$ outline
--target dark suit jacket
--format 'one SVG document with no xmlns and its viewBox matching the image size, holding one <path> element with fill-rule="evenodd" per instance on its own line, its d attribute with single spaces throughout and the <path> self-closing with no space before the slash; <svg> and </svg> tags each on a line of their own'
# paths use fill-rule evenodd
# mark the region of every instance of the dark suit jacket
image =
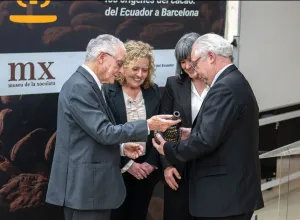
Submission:
<svg viewBox="0 0 300 220">
<path fill-rule="evenodd" d="M 163 95 L 160 110 L 160 114 L 173 114 L 174 111 L 179 111 L 181 119 L 181 126 L 189 128 L 192 127 L 191 99 L 191 81 L 189 77 L 184 75 L 181 79 L 177 76 L 173 76 L 169 77 L 168 76 Z M 168 162 L 164 156 L 161 156 L 161 162 L 164 169 L 169 166 L 172 166 L 172 164 Z M 173 164 L 177 169 L 180 174 L 182 174 L 185 166 L 184 162 L 180 164 L 176 163 L 178 164 Z"/>
<path fill-rule="evenodd" d="M 124 182 L 120 170 L 120 151 L 119 144 L 132 141 L 146 141 L 148 136 L 147 124 L 146 120 L 141 120 L 120 125 L 115 125 L 115 120 L 109 108 L 107 108 L 100 90 L 96 82 L 90 73 L 82 67 L 79 67 L 75 73 L 64 83 L 58 98 L 57 131 L 56 142 L 53 160 L 47 193 L 46 202 L 60 206 L 65 206 L 73 209 L 86 210 L 93 210 L 114 209 L 118 207 L 123 203 L 126 193 Z"/>
<path fill-rule="evenodd" d="M 123 124 L 127 122 L 126 108 L 122 88 L 117 81 L 112 85 L 107 85 L 103 86 L 107 102 L 111 109 L 116 121 L 116 124 Z M 159 115 L 160 98 L 161 99 L 158 87 L 155 83 L 154 86 L 147 89 L 142 88 L 142 92 L 145 104 L 146 114 L 147 119 L 151 118 L 154 115 Z M 146 154 L 134 160 L 139 163 L 146 162 L 159 168 L 159 154 L 152 144 L 153 132 L 151 131 L 146 144 Z M 127 157 L 121 157 L 121 167 L 125 166 L 131 159 Z"/>
<path fill-rule="evenodd" d="M 263 202 L 260 184 L 260 164 L 258 152 L 259 116 L 259 111 L 255 96 L 248 82 L 239 70 L 233 65 L 225 69 L 216 82 L 211 88 L 204 101 L 197 117 L 193 124 L 190 138 L 175 144 L 173 143 L 166 143 L 164 149 L 166 157 L 171 163 L 186 162 L 191 161 L 188 165 L 188 173 L 190 184 L 190 211 L 193 216 L 200 217 L 222 217 L 236 215 L 253 211 L 263 207 Z"/>
</svg>

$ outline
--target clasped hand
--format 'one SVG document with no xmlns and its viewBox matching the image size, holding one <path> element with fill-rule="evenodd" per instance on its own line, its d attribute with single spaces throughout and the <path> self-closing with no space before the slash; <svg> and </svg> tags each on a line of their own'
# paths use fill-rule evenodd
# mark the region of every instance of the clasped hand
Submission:
<svg viewBox="0 0 300 220">
<path fill-rule="evenodd" d="M 128 172 L 132 175 L 137 179 L 139 180 L 147 178 L 155 169 L 153 166 L 146 162 L 141 163 L 133 162 L 133 163 L 128 170 Z"/>
</svg>

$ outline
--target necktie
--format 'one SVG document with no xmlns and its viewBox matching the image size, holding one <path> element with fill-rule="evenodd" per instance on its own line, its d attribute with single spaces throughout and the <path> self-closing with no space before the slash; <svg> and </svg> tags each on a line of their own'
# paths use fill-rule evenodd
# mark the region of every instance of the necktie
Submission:
<svg viewBox="0 0 300 220">
<path fill-rule="evenodd" d="M 106 99 L 104 93 L 102 89 L 101 88 L 101 92 L 105 103 L 107 105 Z"/>
<path fill-rule="evenodd" d="M 112 123 L 115 124 L 115 120 L 111 111 L 108 105 L 107 104 L 106 99 L 104 93 L 104 92 L 101 88 L 100 91 L 101 91 L 103 100 L 102 101 L 104 105 L 105 110 Z"/>
<path fill-rule="evenodd" d="M 100 89 L 100 93 L 101 92 L 104 103 L 102 103 L 106 105 L 104 106 L 107 107 L 107 103 L 106 100 L 103 89 Z"/>
</svg>

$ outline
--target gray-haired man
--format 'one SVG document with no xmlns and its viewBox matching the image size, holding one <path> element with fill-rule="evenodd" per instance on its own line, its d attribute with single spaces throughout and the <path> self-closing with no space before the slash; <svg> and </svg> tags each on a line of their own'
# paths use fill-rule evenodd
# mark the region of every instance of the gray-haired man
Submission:
<svg viewBox="0 0 300 220">
<path fill-rule="evenodd" d="M 123 71 L 123 60 L 126 53 L 123 43 L 118 39 L 110 35 L 101 35 L 90 41 L 87 47 L 85 62 L 64 84 L 59 95 L 58 106 L 57 133 L 56 144 L 46 201 L 54 205 L 63 206 L 66 220 L 108 220 L 110 216 L 110 210 L 119 207 L 122 203 L 126 194 L 120 168 L 120 154 L 135 158 L 141 155 L 141 149 L 139 145 L 127 142 L 146 141 L 150 130 L 164 130 L 180 121 L 173 122 L 163 119 L 171 116 L 154 116 L 148 120 L 141 120 L 120 125 L 115 125 L 115 121 L 102 93 L 101 84 L 114 83 L 115 78 Z M 121 148 L 118 147 L 120 143 L 125 143 Z"/>
<path fill-rule="evenodd" d="M 194 44 L 191 55 L 191 66 L 194 71 L 194 77 L 198 76 L 206 82 L 210 89 L 193 124 L 191 131 L 185 128 L 182 133 L 183 140 L 178 143 L 166 142 L 159 136 L 159 145 L 153 140 L 154 145 L 161 154 L 165 154 L 167 160 L 172 164 L 186 162 L 189 181 L 189 209 L 192 216 L 197 220 L 250 220 L 254 211 L 264 206 L 260 184 L 260 163 L 258 154 L 259 114 L 258 104 L 250 85 L 243 75 L 232 62 L 233 54 L 233 49 L 230 43 L 219 35 L 213 34 L 207 34 L 198 38 Z"/>
</svg>

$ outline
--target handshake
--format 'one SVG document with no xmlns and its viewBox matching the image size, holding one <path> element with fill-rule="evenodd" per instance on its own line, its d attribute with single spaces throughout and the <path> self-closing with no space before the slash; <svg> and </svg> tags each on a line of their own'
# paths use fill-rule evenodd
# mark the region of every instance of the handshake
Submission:
<svg viewBox="0 0 300 220">
<path fill-rule="evenodd" d="M 173 115 L 156 115 L 154 116 L 153 116 L 149 119 L 147 121 L 148 128 L 152 131 L 158 131 L 165 132 L 168 128 L 177 124 L 182 121 L 180 119 L 176 120 L 167 120 L 173 117 L 171 116 Z M 123 146 L 123 154 L 128 157 L 132 159 L 136 159 L 137 158 L 143 154 L 143 147 L 136 143 L 128 142 L 130 143 L 125 143 Z"/>
</svg>

